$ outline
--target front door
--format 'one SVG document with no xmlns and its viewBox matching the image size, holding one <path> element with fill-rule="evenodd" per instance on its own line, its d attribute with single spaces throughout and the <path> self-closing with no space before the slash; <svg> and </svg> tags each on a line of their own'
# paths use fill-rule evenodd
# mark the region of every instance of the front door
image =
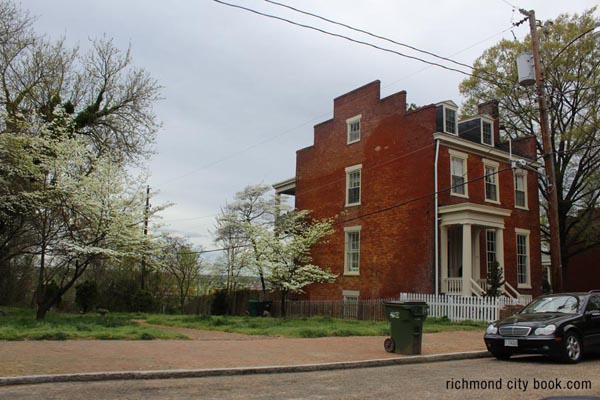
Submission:
<svg viewBox="0 0 600 400">
<path fill-rule="evenodd" d="M 462 246 L 463 248 L 462 240 L 463 234 L 461 225 L 454 225 L 449 228 L 448 233 L 448 278 L 457 278 L 462 277 Z"/>
</svg>

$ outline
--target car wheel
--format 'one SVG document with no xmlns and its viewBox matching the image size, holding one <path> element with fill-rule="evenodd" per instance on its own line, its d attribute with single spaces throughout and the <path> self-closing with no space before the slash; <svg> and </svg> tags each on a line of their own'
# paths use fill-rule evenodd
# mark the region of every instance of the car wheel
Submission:
<svg viewBox="0 0 600 400">
<path fill-rule="evenodd" d="M 387 353 L 393 353 L 395 350 L 395 344 L 392 338 L 386 338 L 384 342 L 384 347 Z"/>
<path fill-rule="evenodd" d="M 496 359 L 501 360 L 506 360 L 510 359 L 511 355 L 510 353 L 503 351 L 491 351 L 492 354 Z"/>
<path fill-rule="evenodd" d="M 563 342 L 563 351 L 562 358 L 564 362 L 571 363 L 576 363 L 580 361 L 583 355 L 583 351 L 582 344 L 577 334 L 573 332 L 567 332 L 564 337 Z"/>
</svg>

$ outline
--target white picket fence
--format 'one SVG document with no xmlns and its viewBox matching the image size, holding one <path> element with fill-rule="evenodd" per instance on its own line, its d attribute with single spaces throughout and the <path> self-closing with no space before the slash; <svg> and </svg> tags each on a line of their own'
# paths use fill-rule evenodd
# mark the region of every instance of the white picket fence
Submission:
<svg viewBox="0 0 600 400">
<path fill-rule="evenodd" d="M 478 321 L 493 321 L 499 319 L 500 309 L 509 305 L 525 305 L 525 302 L 505 296 L 495 297 L 466 297 L 450 295 L 442 295 L 415 293 L 400 293 L 399 301 L 425 301 L 429 306 L 429 311 L 428 315 L 432 317 L 447 317 L 453 321 L 471 320 Z"/>
</svg>

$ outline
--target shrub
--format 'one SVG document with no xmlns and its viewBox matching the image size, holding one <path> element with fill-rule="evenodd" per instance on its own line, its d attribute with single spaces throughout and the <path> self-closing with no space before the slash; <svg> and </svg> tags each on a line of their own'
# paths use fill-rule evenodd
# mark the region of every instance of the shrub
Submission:
<svg viewBox="0 0 600 400">
<path fill-rule="evenodd" d="M 149 312 L 155 309 L 155 302 L 153 296 L 151 292 L 147 290 L 139 290 L 135 292 L 132 301 L 132 306 L 134 311 L 141 312 Z"/>
<path fill-rule="evenodd" d="M 82 283 L 76 287 L 76 292 L 75 303 L 79 306 L 80 310 L 85 313 L 92 309 L 96 305 L 98 297 L 98 290 L 96 282 L 87 280 Z"/>
<path fill-rule="evenodd" d="M 227 300 L 227 292 L 224 290 L 218 290 L 214 295 L 213 300 L 211 304 L 211 315 L 223 315 L 227 314 L 228 309 Z"/>
</svg>

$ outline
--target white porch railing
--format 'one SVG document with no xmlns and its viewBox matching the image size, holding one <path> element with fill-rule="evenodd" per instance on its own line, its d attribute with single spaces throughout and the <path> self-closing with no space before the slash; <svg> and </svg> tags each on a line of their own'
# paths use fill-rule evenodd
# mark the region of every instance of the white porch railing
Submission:
<svg viewBox="0 0 600 400">
<path fill-rule="evenodd" d="M 453 321 L 470 320 L 490 322 L 499 319 L 499 314 L 501 309 L 508 305 L 525 305 L 517 299 L 514 299 L 503 296 L 497 297 L 479 297 L 473 296 L 469 297 L 414 293 L 401 293 L 399 297 L 400 301 L 425 301 L 429 306 L 429 316 L 436 317 L 446 317 Z"/>
<path fill-rule="evenodd" d="M 458 295 L 462 295 L 462 278 L 458 277 L 459 278 L 444 278 L 443 281 L 443 285 L 442 292 L 447 294 Z"/>
<path fill-rule="evenodd" d="M 474 294 L 478 296 L 482 296 L 485 294 L 485 290 L 479 285 L 479 282 L 473 279 L 471 279 L 471 289 Z"/>
<path fill-rule="evenodd" d="M 511 285 L 507 282 L 505 282 L 501 289 L 502 295 L 512 299 L 518 300 L 520 304 L 527 304 L 533 300 L 532 295 L 526 295 L 519 292 Z M 444 278 L 443 280 L 442 293 L 453 295 L 462 295 L 462 278 Z M 486 279 L 471 279 L 472 289 L 473 293 L 478 296 L 484 295 L 487 290 L 488 286 Z"/>
</svg>

